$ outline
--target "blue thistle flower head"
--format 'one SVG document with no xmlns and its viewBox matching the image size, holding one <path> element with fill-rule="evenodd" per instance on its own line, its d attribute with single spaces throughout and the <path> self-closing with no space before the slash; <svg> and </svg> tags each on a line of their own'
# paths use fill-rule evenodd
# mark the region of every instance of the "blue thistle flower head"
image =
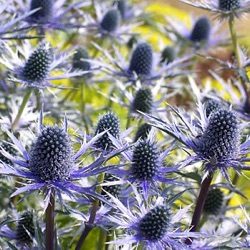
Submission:
<svg viewBox="0 0 250 250">
<path fill-rule="evenodd" d="M 127 44 L 126 44 L 129 49 L 132 49 L 135 44 L 137 44 L 138 40 L 137 36 L 133 35 L 128 41 Z"/>
<path fill-rule="evenodd" d="M 121 185 L 112 185 L 108 186 L 103 186 L 102 196 L 103 194 L 106 197 L 108 197 L 107 193 L 108 193 L 113 196 L 116 197 L 118 197 L 120 195 L 121 191 Z M 117 181 L 117 177 L 111 174 L 107 173 L 105 173 L 104 182 L 110 182 Z"/>
<path fill-rule="evenodd" d="M 151 89 L 148 87 L 141 87 L 135 94 L 135 96 L 130 108 L 132 112 L 136 112 L 140 111 L 146 113 L 150 113 L 152 109 L 153 105 L 153 95 Z"/>
<path fill-rule="evenodd" d="M 75 70 L 70 69 L 65 71 L 65 67 L 60 67 L 60 64 L 64 63 L 71 55 L 71 53 L 66 52 L 54 55 L 53 50 L 47 42 L 44 41 L 40 42 L 35 50 L 33 50 L 32 45 L 28 43 L 24 44 L 23 48 L 21 50 L 18 45 L 15 51 L 7 44 L 5 44 L 7 53 L 9 54 L 10 58 L 6 58 L 0 59 L 1 63 L 6 63 L 6 65 L 14 75 L 10 75 L 10 79 L 15 82 L 24 84 L 29 87 L 33 87 L 41 89 L 48 87 L 62 88 L 58 86 L 51 83 L 51 81 L 65 79 L 85 75 L 90 73 L 79 69 Z M 56 69 L 57 73 L 52 76 L 52 72 Z M 31 53 L 27 53 L 27 51 L 31 51 Z M 20 54 L 23 58 L 19 58 Z M 60 74 L 58 74 L 59 70 Z"/>
<path fill-rule="evenodd" d="M 111 224 L 113 226 L 120 229 L 119 232 L 123 232 L 118 239 L 109 243 L 114 244 L 133 244 L 134 246 L 141 245 L 146 249 L 186 249 L 186 245 L 183 242 L 183 238 L 194 237 L 198 237 L 199 233 L 184 232 L 174 225 L 176 221 L 180 221 L 183 214 L 187 212 L 187 208 L 185 208 L 176 215 L 172 215 L 169 203 L 165 204 L 163 197 L 155 196 L 151 196 L 146 199 L 142 192 L 139 192 L 137 186 L 131 185 L 132 191 L 134 195 L 133 203 L 130 201 L 123 203 L 118 199 L 112 196 L 110 196 L 112 200 L 114 208 L 116 209 L 115 213 L 104 216 Z"/>
<path fill-rule="evenodd" d="M 168 175 L 177 171 L 178 171 L 179 165 L 169 166 L 166 169 L 165 159 L 167 155 L 171 152 L 174 146 L 174 141 L 171 145 L 160 152 L 159 145 L 155 140 L 153 131 L 150 131 L 145 139 L 140 136 L 138 139 L 127 153 L 127 156 L 130 162 L 130 166 L 129 169 L 124 169 L 115 171 L 110 173 L 116 174 L 122 179 L 126 178 L 126 180 L 132 183 L 137 183 L 146 197 L 151 193 L 158 190 L 157 183 L 162 184 L 161 183 L 185 186 L 185 184 L 174 179 L 169 177 Z M 118 142 L 117 141 L 116 146 Z"/>
<path fill-rule="evenodd" d="M 28 59 L 24 66 L 22 74 L 23 78 L 27 81 L 34 82 L 42 82 L 48 76 L 49 72 L 50 66 L 53 60 L 53 56 L 52 51 L 46 43 L 40 43 L 38 47 L 33 52 Z"/>
<path fill-rule="evenodd" d="M 162 240 L 162 239 L 165 235 L 169 227 L 170 220 L 171 216 L 170 208 L 166 205 L 160 205 L 153 208 L 142 218 L 141 219 L 138 224 L 138 233 L 143 240 L 151 241 L 154 242 Z"/>
<path fill-rule="evenodd" d="M 214 112 L 222 108 L 227 108 L 228 104 L 227 106 L 226 103 L 213 99 L 209 99 L 205 102 L 205 106 L 206 116 L 208 117 Z"/>
<path fill-rule="evenodd" d="M 147 139 L 147 138 L 152 127 L 152 126 L 146 123 L 145 123 L 141 125 L 138 129 L 135 135 L 134 142 L 135 142 L 140 139 L 143 140 Z"/>
<path fill-rule="evenodd" d="M 32 242 L 32 237 L 36 236 L 35 235 L 35 231 L 33 219 L 33 212 L 29 211 L 23 212 L 19 219 L 18 222 L 16 233 L 16 237 L 19 242 Z"/>
<path fill-rule="evenodd" d="M 222 20 L 231 18 L 233 16 L 237 18 L 239 18 L 245 13 L 249 13 L 250 7 L 250 1 L 248 0 L 213 0 L 215 1 L 207 0 L 198 1 L 188 0 L 181 0 L 184 2 L 192 6 L 206 10 L 214 13 L 218 19 Z"/>
<path fill-rule="evenodd" d="M 148 43 L 139 43 L 136 47 L 132 54 L 131 60 L 130 61 L 129 72 L 134 72 L 138 75 L 150 75 L 151 71 L 152 71 L 153 59 L 153 51 L 151 47 Z"/>
<path fill-rule="evenodd" d="M 32 0 L 30 4 L 30 10 L 34 10 L 35 9 L 40 8 L 40 9 L 29 17 L 32 21 L 36 22 L 40 22 L 44 23 L 48 22 L 51 18 L 53 14 L 53 7 L 54 1 L 52 0 Z"/>
<path fill-rule="evenodd" d="M 119 10 L 115 9 L 111 9 L 107 11 L 102 20 L 100 24 L 101 28 L 106 31 L 109 32 L 114 32 L 120 25 L 121 18 Z"/>
<path fill-rule="evenodd" d="M 223 11 L 232 11 L 233 9 L 241 7 L 240 0 L 219 0 L 219 9 Z"/>
<path fill-rule="evenodd" d="M 157 173 L 158 172 L 159 164 L 159 153 L 157 152 L 157 148 L 155 143 L 148 140 L 140 140 L 135 146 L 133 150 L 132 159 L 132 163 L 131 167 L 132 173 L 135 178 L 140 181 L 152 180 Z"/>
<path fill-rule="evenodd" d="M 117 139 L 119 138 L 120 134 L 120 123 L 118 118 L 114 113 L 110 112 L 106 114 L 105 114 L 99 118 L 95 132 L 95 135 L 102 132 L 107 131 L 108 133 L 103 134 L 100 138 L 96 141 L 95 146 L 103 150 L 109 150 L 112 148 L 113 144 L 108 135 L 109 132 L 113 137 L 114 137 Z"/>
<path fill-rule="evenodd" d="M 85 59 L 89 59 L 89 55 L 87 49 L 83 48 L 79 48 L 75 51 L 77 52 L 73 55 L 72 66 L 74 69 L 78 69 L 86 71 L 90 69 L 91 67 L 90 63 L 86 61 L 83 60 Z"/>
<path fill-rule="evenodd" d="M 2 148 L 11 155 L 14 156 L 18 155 L 17 154 L 17 151 L 11 146 L 12 145 L 6 142 L 2 142 L 1 145 Z M 2 161 L 4 163 L 11 165 L 13 165 L 13 162 L 2 154 L 0 152 L 0 161 Z"/>
<path fill-rule="evenodd" d="M 117 9 L 118 9 L 120 13 L 122 18 L 124 18 L 127 10 L 127 4 L 125 0 L 120 0 L 116 1 L 117 3 Z"/>
<path fill-rule="evenodd" d="M 171 46 L 166 46 L 163 50 L 161 54 L 161 60 L 162 64 L 164 62 L 166 62 L 167 64 L 173 62 L 176 58 L 176 53 L 173 47 Z"/>
<path fill-rule="evenodd" d="M 194 26 L 190 35 L 190 39 L 192 42 L 199 43 L 207 41 L 209 38 L 210 33 L 211 29 L 211 27 L 209 19 L 206 17 L 200 17 L 196 22 Z"/>
<path fill-rule="evenodd" d="M 243 106 L 242 107 L 243 112 L 247 114 L 250 114 L 250 102 L 247 98 L 244 102 Z"/>
<path fill-rule="evenodd" d="M 91 65 L 90 62 L 84 60 L 86 59 L 90 59 L 89 54 L 86 48 L 78 48 L 73 56 L 72 64 L 72 68 L 75 70 L 89 71 L 91 69 Z M 80 76 L 84 79 L 90 79 L 92 75 L 91 73 L 87 73 L 87 74 Z"/>
<path fill-rule="evenodd" d="M 220 212 L 223 205 L 224 195 L 222 191 L 218 188 L 213 188 L 209 190 L 204 204 L 204 208 L 203 209 L 205 213 L 210 214 L 216 215 Z"/>
<path fill-rule="evenodd" d="M 31 151 L 31 155 L 29 163 L 29 167 L 32 172 L 37 175 L 38 179 L 39 179 L 43 182 L 52 181 L 59 181 L 68 180 L 70 177 L 70 172 L 72 171 L 74 164 L 73 155 L 73 151 L 69 136 L 67 134 L 63 129 L 56 126 L 48 126 L 43 128 L 36 141 L 33 145 Z"/>
<path fill-rule="evenodd" d="M 208 125 L 203 135 L 198 139 L 197 144 L 198 150 L 206 159 L 210 159 L 210 163 L 214 165 L 218 162 L 223 162 L 229 159 L 237 157 L 239 150 L 240 134 L 239 129 L 239 125 L 236 116 L 233 111 L 224 109 L 220 109 L 212 114 L 209 119 Z"/>
<path fill-rule="evenodd" d="M 100 139 L 105 132 L 98 134 L 86 143 L 87 139 L 83 137 L 83 141 L 80 146 L 79 150 L 75 153 L 70 137 L 67 132 L 67 118 L 64 119 L 64 127 L 61 128 L 56 125 L 52 126 L 43 126 L 43 113 L 41 110 L 39 122 L 39 133 L 36 139 L 31 146 L 30 152 L 28 152 L 15 136 L 6 129 L 5 131 L 22 155 L 22 158 L 18 158 L 11 155 L 2 148 L 0 152 L 14 163 L 15 167 L 5 164 L 0 170 L 0 174 L 16 176 L 24 179 L 22 187 L 17 189 L 11 196 L 15 196 L 27 192 L 30 194 L 37 190 L 45 189 L 45 201 L 49 201 L 50 197 L 54 191 L 55 196 L 59 197 L 59 198 L 62 203 L 61 194 L 63 192 L 75 200 L 78 199 L 75 194 L 81 194 L 86 198 L 81 201 L 86 203 L 90 202 L 90 197 L 94 197 L 104 202 L 108 201 L 101 195 L 96 193 L 92 187 L 84 187 L 81 185 L 73 183 L 80 180 L 78 179 L 97 175 L 113 168 L 113 165 L 105 167 L 104 162 L 116 156 L 127 148 L 127 146 L 123 146 L 110 152 L 101 152 L 88 166 L 84 167 L 78 168 L 78 159 Z M 45 202 L 45 210 L 48 203 Z M 26 183 L 28 179 L 29 184 Z"/>
<path fill-rule="evenodd" d="M 198 104 L 198 112 L 196 121 L 186 112 L 171 107 L 173 112 L 173 118 L 167 119 L 164 121 L 155 116 L 148 114 L 144 115 L 149 118 L 150 124 L 158 128 L 177 140 L 195 153 L 195 155 L 188 156 L 181 164 L 190 165 L 196 162 L 203 162 L 206 174 L 211 174 L 217 170 L 219 170 L 223 176 L 229 181 L 228 169 L 232 168 L 240 173 L 244 169 L 249 169 L 245 163 L 247 154 L 249 153 L 249 146 L 250 138 L 246 138 L 241 143 L 242 124 L 239 123 L 236 113 L 229 106 L 225 101 L 225 107 L 215 109 L 207 118 L 204 106 L 200 101 Z M 175 122 L 177 117 L 180 122 Z"/>
</svg>

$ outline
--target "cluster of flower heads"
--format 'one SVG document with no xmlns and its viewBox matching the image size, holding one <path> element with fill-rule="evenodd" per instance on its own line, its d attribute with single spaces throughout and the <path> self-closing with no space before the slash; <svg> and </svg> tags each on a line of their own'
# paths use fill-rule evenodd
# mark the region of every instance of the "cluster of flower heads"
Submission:
<svg viewBox="0 0 250 250">
<path fill-rule="evenodd" d="M 12 0 L 0 7 L 0 13 L 3 17 L 0 22 L 0 110 L 1 114 L 0 123 L 0 189 L 3 194 L 0 227 L 0 246 L 7 249 L 50 249 L 54 247 L 65 249 L 91 248 L 88 235 L 100 249 L 109 244 L 116 249 L 216 249 L 249 247 L 249 205 L 234 207 L 230 205 L 235 193 L 243 198 L 239 203 L 245 202 L 246 192 L 237 185 L 249 168 L 250 139 L 248 126 L 250 109 L 249 80 L 247 70 L 249 59 L 246 52 L 238 45 L 237 37 L 229 38 L 229 33 L 221 32 L 222 21 L 228 21 L 232 36 L 236 35 L 233 24 L 235 19 L 250 11 L 250 0 L 233 0 L 199 1 L 180 0 L 189 5 L 214 12 L 221 23 L 204 16 L 187 16 L 190 20 L 190 26 L 172 15 L 164 15 L 160 22 L 157 15 L 149 9 L 156 9 L 153 2 L 150 6 L 127 0 L 102 1 L 28 0 Z M 228 52 L 229 58 L 214 57 L 213 51 L 233 41 L 237 50 Z M 204 80 L 200 75 L 204 61 L 208 65 L 215 63 L 220 70 L 214 71 L 206 69 L 208 78 Z M 241 221 L 233 212 L 240 207 L 245 220 Z M 221 229 L 227 221 L 233 224 L 231 231 Z M 229 70 L 232 76 L 224 80 L 222 72 Z M 153 42 L 152 36 L 157 36 L 157 42 Z M 147 36 L 143 35 L 145 30 L 149 31 Z"/>
</svg>

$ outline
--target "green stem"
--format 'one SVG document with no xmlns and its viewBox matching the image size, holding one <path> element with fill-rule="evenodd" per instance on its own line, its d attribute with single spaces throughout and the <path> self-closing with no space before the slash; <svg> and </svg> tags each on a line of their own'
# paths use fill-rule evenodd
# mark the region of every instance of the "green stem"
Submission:
<svg viewBox="0 0 250 250">
<path fill-rule="evenodd" d="M 54 248 L 54 219 L 55 203 L 54 194 L 55 194 L 54 190 L 52 190 L 50 196 L 50 200 L 47 208 L 46 209 L 46 243 L 46 250 L 53 250 Z"/>
<path fill-rule="evenodd" d="M 234 23 L 234 17 L 232 14 L 229 19 L 229 30 L 230 28 L 231 39 L 233 44 L 233 48 L 236 58 L 239 70 L 240 68 L 241 70 L 243 66 L 242 63 L 241 57 L 239 44 L 237 38 L 237 36 Z M 241 77 L 240 76 L 240 80 L 245 92 L 247 96 L 247 100 L 249 100 L 249 93 L 248 88 L 243 78 Z"/>
<path fill-rule="evenodd" d="M 233 45 L 233 49 L 236 57 L 239 68 L 243 67 L 242 66 L 240 55 L 239 45 L 238 42 L 235 28 L 234 23 L 234 17 L 232 14 L 229 19 L 229 25 L 231 36 L 232 41 Z"/>
<path fill-rule="evenodd" d="M 127 129 L 130 127 L 131 123 L 131 116 L 130 111 L 127 116 L 126 130 Z"/>
<path fill-rule="evenodd" d="M 91 210 L 89 219 L 85 226 L 84 231 L 83 231 L 77 244 L 75 250 L 81 250 L 81 248 L 85 240 L 90 232 L 94 227 L 94 223 L 97 211 L 99 207 L 99 200 L 97 199 L 96 198 L 93 202 Z M 105 174 L 103 173 L 99 175 L 97 179 L 98 181 L 98 183 L 102 183 L 104 179 Z M 96 193 L 99 194 L 101 193 L 102 188 L 99 184 L 96 189 Z"/>
<path fill-rule="evenodd" d="M 18 112 L 12 124 L 11 129 L 14 130 L 17 128 L 18 124 L 18 123 L 23 112 L 25 108 L 31 94 L 33 90 L 33 88 L 29 88 L 24 97 L 22 103 Z"/>
<path fill-rule="evenodd" d="M 63 99 L 59 101 L 59 104 L 63 104 L 69 99 L 70 101 L 71 96 L 75 93 L 75 89 L 70 89 L 72 90 L 68 90 L 70 91 L 65 95 Z"/>
<path fill-rule="evenodd" d="M 196 202 L 196 205 L 192 219 L 190 232 L 196 232 L 198 227 L 199 222 L 200 220 L 204 205 L 207 195 L 209 188 L 213 178 L 213 173 L 210 172 L 206 178 L 204 180 L 201 185 L 200 192 Z M 192 243 L 192 239 L 188 238 L 185 242 L 187 245 L 191 245 Z"/>
<path fill-rule="evenodd" d="M 39 111 L 41 110 L 41 99 L 40 101 L 41 97 L 40 99 L 40 93 L 38 89 L 35 93 L 36 97 L 36 110 Z"/>
<path fill-rule="evenodd" d="M 81 109 L 82 115 L 83 115 L 85 111 L 85 83 L 86 85 L 85 81 L 84 81 L 80 83 L 81 100 L 81 106 L 80 111 Z"/>
</svg>

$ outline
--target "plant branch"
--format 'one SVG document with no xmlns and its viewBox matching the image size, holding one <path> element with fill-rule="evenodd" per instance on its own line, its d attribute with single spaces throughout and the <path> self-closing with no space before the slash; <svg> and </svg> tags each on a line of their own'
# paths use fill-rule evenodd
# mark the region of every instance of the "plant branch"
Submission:
<svg viewBox="0 0 250 250">
<path fill-rule="evenodd" d="M 54 248 L 54 217 L 55 205 L 55 201 L 54 194 L 55 194 L 54 190 L 52 190 L 50 196 L 50 200 L 47 208 L 46 209 L 46 245 L 46 250 L 53 250 Z"/>
<path fill-rule="evenodd" d="M 206 178 L 204 180 L 201 185 L 200 192 L 196 202 L 196 205 L 192 219 L 190 232 L 196 232 L 200 220 L 204 205 L 207 195 L 209 188 L 213 178 L 213 173 L 210 172 Z M 185 243 L 188 245 L 191 245 L 192 243 L 192 239 L 188 238 Z"/>
<path fill-rule="evenodd" d="M 99 207 L 99 200 L 96 198 L 93 202 L 91 210 L 89 219 L 85 226 L 84 230 L 81 235 L 76 247 L 75 250 L 81 250 L 81 248 L 85 240 L 90 232 L 94 227 L 94 224 L 97 211 Z M 98 183 L 102 183 L 104 179 L 104 173 L 103 173 L 98 176 Z M 101 186 L 98 186 L 96 189 L 96 193 L 99 194 L 100 194 L 102 189 Z"/>
<path fill-rule="evenodd" d="M 24 97 L 22 103 L 14 120 L 11 126 L 11 129 L 14 130 L 17 128 L 20 118 L 25 108 L 30 96 L 32 92 L 33 88 L 29 88 Z"/>
</svg>

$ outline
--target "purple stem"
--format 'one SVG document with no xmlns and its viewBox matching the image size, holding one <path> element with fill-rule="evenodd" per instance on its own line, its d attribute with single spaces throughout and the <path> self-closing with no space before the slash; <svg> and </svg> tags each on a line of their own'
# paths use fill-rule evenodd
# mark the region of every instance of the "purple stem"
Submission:
<svg viewBox="0 0 250 250">
<path fill-rule="evenodd" d="M 213 178 L 213 173 L 210 172 L 206 178 L 204 180 L 201 185 L 200 191 L 199 195 L 197 199 L 196 205 L 192 219 L 190 232 L 196 232 L 200 220 L 204 205 L 207 195 L 209 188 Z M 188 238 L 185 242 L 187 245 L 191 245 L 192 243 L 192 238 Z"/>
<path fill-rule="evenodd" d="M 75 249 L 76 250 L 81 250 L 82 245 L 90 232 L 93 228 L 97 210 L 98 210 L 99 205 L 99 201 L 100 200 L 96 199 L 93 201 L 93 205 L 91 209 L 90 217 L 88 221 L 85 225 L 85 227 L 83 233 L 82 233 Z"/>
<path fill-rule="evenodd" d="M 45 212 L 46 214 L 46 250 L 53 250 L 54 246 L 54 217 L 55 203 L 54 194 L 54 190 L 52 190 L 50 196 L 50 200 Z"/>
</svg>

